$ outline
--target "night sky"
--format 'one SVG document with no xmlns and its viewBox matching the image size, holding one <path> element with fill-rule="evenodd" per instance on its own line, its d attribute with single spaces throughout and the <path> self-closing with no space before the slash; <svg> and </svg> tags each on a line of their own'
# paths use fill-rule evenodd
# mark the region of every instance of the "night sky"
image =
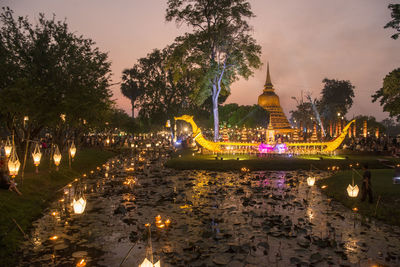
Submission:
<svg viewBox="0 0 400 267">
<path fill-rule="evenodd" d="M 291 96 L 300 97 L 301 92 L 311 91 L 313 97 L 318 97 L 322 86 L 322 78 L 348 79 L 356 86 L 354 104 L 347 117 L 360 114 L 372 115 L 381 120 L 387 117 L 378 103 L 371 103 L 371 95 L 381 87 L 383 78 L 393 69 L 400 67 L 400 40 L 395 41 L 389 37 L 395 30 L 382 28 L 390 19 L 390 11 L 387 7 L 389 3 L 397 1 L 375 0 L 338 0 L 332 1 L 310 0 L 282 0 L 278 1 L 268 0 L 252 0 L 252 9 L 256 17 L 249 22 L 254 28 L 254 36 L 262 48 L 262 62 L 270 62 L 272 81 L 280 98 L 282 106 L 286 114 L 296 106 Z M 154 48 L 163 48 L 168 44 L 172 43 L 175 37 L 185 32 L 186 28 L 177 28 L 175 23 L 165 23 L 166 0 L 120 0 L 116 1 L 102 0 L 5 0 L 1 0 L 0 5 L 12 8 L 17 15 L 27 15 L 34 21 L 40 11 L 50 17 L 54 13 L 58 19 L 62 20 L 66 18 L 71 30 L 95 40 L 102 51 L 108 51 L 112 66 L 114 82 L 119 82 L 122 70 L 133 65 L 138 58 L 146 56 Z M 248 105 L 257 103 L 257 97 L 262 91 L 266 73 L 266 64 L 247 81 L 241 80 L 232 85 L 232 93 L 227 102 L 234 102 Z M 118 86 L 114 86 L 113 90 L 118 106 L 124 109 L 130 114 L 130 102 L 120 94 Z"/>
</svg>

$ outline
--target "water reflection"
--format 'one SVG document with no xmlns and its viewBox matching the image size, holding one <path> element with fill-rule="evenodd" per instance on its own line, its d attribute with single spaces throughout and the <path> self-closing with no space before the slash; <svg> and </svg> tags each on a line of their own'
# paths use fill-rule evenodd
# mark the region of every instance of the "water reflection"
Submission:
<svg viewBox="0 0 400 267">
<path fill-rule="evenodd" d="M 176 266 L 180 263 L 213 266 L 217 264 L 251 264 L 256 266 L 275 265 L 289 265 L 296 261 L 310 263 L 317 259 L 320 266 L 356 263 L 365 264 L 383 262 L 379 252 L 389 243 L 394 246 L 393 250 L 400 248 L 399 234 L 387 234 L 385 226 L 369 229 L 342 206 L 321 195 L 320 189 L 308 186 L 306 180 L 310 172 L 258 172 L 248 173 L 193 171 L 174 171 L 160 167 L 167 158 L 156 152 L 149 151 L 108 162 L 84 179 L 81 185 L 88 202 L 84 213 L 78 216 L 72 215 L 71 201 L 75 196 L 78 188 L 76 184 L 64 189 L 64 196 L 57 201 L 49 212 L 34 225 L 31 245 L 27 244 L 24 258 L 25 264 L 35 258 L 38 265 L 47 265 L 53 261 L 60 265 L 73 266 L 83 259 L 90 265 L 118 266 L 130 250 L 124 266 L 137 266 L 146 255 L 145 223 L 153 223 L 152 233 L 154 253 L 164 266 Z M 317 179 L 327 176 L 327 173 L 312 173 Z M 61 238 L 51 243 L 48 238 L 54 234 Z M 162 218 L 158 224 L 154 219 L 159 213 Z M 393 261 L 388 264 L 395 266 L 398 262 Z M 312 256 L 317 250 L 320 255 Z M 82 251 L 88 254 L 75 254 Z M 55 210 L 56 216 L 50 215 Z"/>
</svg>

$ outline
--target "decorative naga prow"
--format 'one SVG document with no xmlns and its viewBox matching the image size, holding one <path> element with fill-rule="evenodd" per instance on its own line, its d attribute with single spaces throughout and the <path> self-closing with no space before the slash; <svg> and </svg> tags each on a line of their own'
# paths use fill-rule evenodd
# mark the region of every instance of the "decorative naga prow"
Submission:
<svg viewBox="0 0 400 267">
<path fill-rule="evenodd" d="M 191 125 L 193 133 L 193 139 L 201 146 L 210 151 L 215 152 L 222 152 L 221 146 L 247 146 L 258 147 L 263 144 L 258 143 L 240 142 L 214 142 L 206 140 L 203 135 L 201 130 L 193 120 L 193 116 L 187 115 L 182 116 L 173 118 L 176 120 L 182 120 L 187 122 Z M 353 120 L 347 124 L 339 136 L 332 140 L 327 142 L 306 142 L 286 143 L 286 147 L 316 147 L 318 146 L 322 148 L 324 152 L 331 152 L 337 149 L 344 140 L 352 123 L 356 121 Z"/>
</svg>

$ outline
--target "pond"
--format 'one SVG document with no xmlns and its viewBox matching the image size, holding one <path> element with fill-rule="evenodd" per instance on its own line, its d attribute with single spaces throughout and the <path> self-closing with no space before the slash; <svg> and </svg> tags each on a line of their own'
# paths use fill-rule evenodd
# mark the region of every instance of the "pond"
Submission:
<svg viewBox="0 0 400 267">
<path fill-rule="evenodd" d="M 168 156 L 167 151 L 151 152 L 138 153 L 115 158 L 64 190 L 58 200 L 54 202 L 41 218 L 34 223 L 30 240 L 25 243 L 22 253 L 20 265 L 95 266 L 138 266 L 146 258 L 161 262 L 161 266 L 318 266 L 339 265 L 370 266 L 377 264 L 400 266 L 400 228 L 365 219 L 322 194 L 321 190 L 330 190 L 307 186 L 306 180 L 310 175 L 319 179 L 329 176 L 327 172 L 290 171 L 286 172 L 247 172 L 176 171 L 162 167 Z M 76 193 L 82 191 L 87 201 L 84 214 L 73 214 L 71 203 Z"/>
</svg>

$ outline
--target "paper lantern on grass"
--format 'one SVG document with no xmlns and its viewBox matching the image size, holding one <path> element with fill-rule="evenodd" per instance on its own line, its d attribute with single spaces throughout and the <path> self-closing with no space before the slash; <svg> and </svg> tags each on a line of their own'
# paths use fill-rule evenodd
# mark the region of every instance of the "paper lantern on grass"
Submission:
<svg viewBox="0 0 400 267">
<path fill-rule="evenodd" d="M 77 200 L 74 199 L 72 204 L 74 211 L 75 214 L 82 214 L 84 212 L 86 205 L 86 199 L 83 197 L 81 197 Z"/>
<path fill-rule="evenodd" d="M 34 163 L 34 164 L 36 167 L 39 166 L 41 159 L 42 154 L 40 150 L 39 145 L 40 144 L 36 143 L 34 151 L 32 154 L 33 159 Z"/>
<path fill-rule="evenodd" d="M 6 156 L 6 157 L 10 157 L 12 149 L 12 145 L 9 139 L 8 138 L 4 147 L 5 152 Z"/>
<path fill-rule="evenodd" d="M 351 197 L 357 197 L 359 192 L 359 190 L 358 185 L 351 185 L 349 184 L 347 188 L 347 192 L 350 198 Z"/>
<path fill-rule="evenodd" d="M 138 266 L 141 267 L 161 267 L 160 262 L 159 260 L 158 262 L 154 264 L 146 258 L 145 258 L 143 262 L 141 262 L 143 263 Z"/>
<path fill-rule="evenodd" d="M 58 145 L 55 145 L 55 149 L 53 157 L 54 163 L 57 167 L 60 165 L 61 160 L 62 156 L 58 147 Z"/>
<path fill-rule="evenodd" d="M 311 177 L 311 176 L 307 178 L 307 183 L 309 186 L 313 186 L 315 183 L 315 177 Z"/>
<path fill-rule="evenodd" d="M 17 175 L 20 168 L 20 162 L 17 155 L 15 147 L 13 147 L 11 153 L 8 163 L 9 174 L 13 177 L 14 177 Z"/>
<path fill-rule="evenodd" d="M 73 159 L 76 153 L 76 147 L 74 143 L 74 142 L 73 140 L 69 150 L 70 155 L 72 159 Z"/>
</svg>

